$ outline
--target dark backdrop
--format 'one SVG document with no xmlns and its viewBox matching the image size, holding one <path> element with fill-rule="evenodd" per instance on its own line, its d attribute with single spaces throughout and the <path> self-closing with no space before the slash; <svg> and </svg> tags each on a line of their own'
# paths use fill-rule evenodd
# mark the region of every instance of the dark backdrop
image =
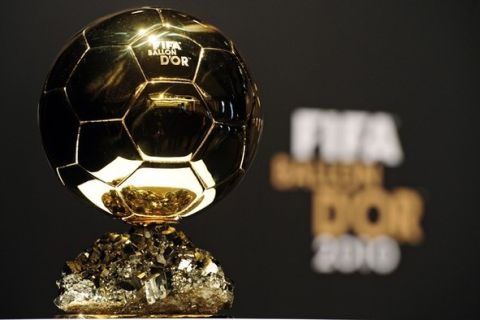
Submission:
<svg viewBox="0 0 480 320">
<path fill-rule="evenodd" d="M 45 317 L 58 313 L 51 301 L 56 294 L 55 282 L 65 260 L 74 256 L 104 232 L 127 230 L 125 225 L 101 214 L 62 188 L 48 164 L 41 146 L 36 120 L 36 107 L 43 81 L 56 54 L 71 35 L 99 16 L 125 8 L 151 4 L 173 8 L 190 13 L 216 25 L 235 41 L 248 63 L 259 86 L 265 114 L 265 131 L 258 155 L 244 182 L 223 201 L 206 212 L 183 221 L 181 226 L 197 244 L 212 251 L 222 261 L 227 272 L 236 282 L 236 299 L 232 315 L 239 317 L 338 317 L 381 318 L 480 317 L 480 283 L 480 238 L 478 124 L 480 97 L 480 5 L 477 1 L 127 1 L 2 1 L 1 20 L 1 194 L 2 200 L 0 241 L 0 317 Z M 324 107 L 342 109 L 383 110 L 397 115 L 402 121 L 399 133 L 406 159 L 401 167 L 390 170 L 387 179 L 392 185 L 420 188 L 426 200 L 425 216 L 422 223 L 426 238 L 419 247 L 402 247 L 402 261 L 398 270 L 390 276 L 366 275 L 320 275 L 311 271 L 310 194 L 303 192 L 277 192 L 271 186 L 269 180 L 269 160 L 274 153 L 289 150 L 290 112 L 298 106 Z"/>
</svg>

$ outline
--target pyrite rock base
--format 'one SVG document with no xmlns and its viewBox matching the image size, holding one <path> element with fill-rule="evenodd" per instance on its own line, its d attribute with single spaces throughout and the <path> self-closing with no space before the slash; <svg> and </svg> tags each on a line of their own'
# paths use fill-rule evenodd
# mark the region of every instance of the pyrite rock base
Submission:
<svg viewBox="0 0 480 320">
<path fill-rule="evenodd" d="M 225 309 L 230 308 L 233 301 L 233 286 L 231 281 L 226 277 L 218 262 L 205 250 L 195 247 L 185 234 L 167 225 L 135 227 L 125 234 L 109 233 L 94 242 L 92 247 L 81 253 L 73 260 L 67 262 L 62 277 L 57 283 L 61 293 L 54 301 L 57 307 L 68 313 L 83 314 L 138 315 L 182 315 L 187 316 L 214 315 Z"/>
</svg>

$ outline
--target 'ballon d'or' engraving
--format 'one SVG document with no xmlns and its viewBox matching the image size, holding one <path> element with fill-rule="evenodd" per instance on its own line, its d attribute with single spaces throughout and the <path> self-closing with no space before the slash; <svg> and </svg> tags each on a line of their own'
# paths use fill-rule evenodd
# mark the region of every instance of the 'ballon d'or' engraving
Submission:
<svg viewBox="0 0 480 320">
<path fill-rule="evenodd" d="M 170 64 L 175 65 L 179 65 L 189 67 L 189 57 L 177 55 L 177 50 L 180 51 L 182 50 L 180 41 L 160 41 L 154 38 L 150 40 L 153 48 L 148 50 L 148 56 L 160 56 L 160 65 L 168 65 Z"/>
</svg>

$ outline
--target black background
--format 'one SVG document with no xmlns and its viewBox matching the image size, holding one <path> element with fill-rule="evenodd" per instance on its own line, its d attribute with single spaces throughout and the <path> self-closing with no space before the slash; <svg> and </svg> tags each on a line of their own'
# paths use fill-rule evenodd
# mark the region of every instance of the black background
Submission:
<svg viewBox="0 0 480 320">
<path fill-rule="evenodd" d="M 22 1 L 2 1 L 1 16 L 1 155 L 0 306 L 0 317 L 48 317 L 58 313 L 51 300 L 56 296 L 55 282 L 65 260 L 73 257 L 105 232 L 126 230 L 127 226 L 98 212 L 60 186 L 44 155 L 36 122 L 36 108 L 42 84 L 55 56 L 70 36 L 97 17 L 126 8 L 152 4 L 187 12 L 219 27 L 236 43 L 256 78 L 264 107 L 265 131 L 256 160 L 243 183 L 228 197 L 207 212 L 182 221 L 180 227 L 200 246 L 212 251 L 236 284 L 236 299 L 232 314 L 237 317 L 472 318 L 480 316 L 480 263 L 479 148 L 480 64 L 480 3 L 476 1 L 191 1 Z M 402 265 L 391 275 L 319 275 L 311 271 L 310 194 L 303 192 L 276 192 L 269 183 L 269 162 L 273 154 L 289 150 L 291 110 L 300 106 L 342 109 L 381 110 L 395 114 L 400 120 L 399 133 L 406 159 L 402 166 L 387 170 L 387 185 L 416 187 L 427 201 L 423 223 L 426 239 L 420 246 L 402 246 Z"/>
</svg>

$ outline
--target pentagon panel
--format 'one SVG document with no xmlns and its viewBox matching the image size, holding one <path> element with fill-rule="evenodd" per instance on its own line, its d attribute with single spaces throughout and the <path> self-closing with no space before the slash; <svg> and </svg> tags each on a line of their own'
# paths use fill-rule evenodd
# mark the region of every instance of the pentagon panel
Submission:
<svg viewBox="0 0 480 320">
<path fill-rule="evenodd" d="M 83 35 L 84 34 L 79 34 L 63 49 L 61 53 L 57 58 L 50 72 L 46 82 L 45 89 L 46 91 L 57 88 L 62 88 L 65 86 L 68 79 L 74 68 L 88 48 L 88 46 Z"/>
<path fill-rule="evenodd" d="M 260 98 L 256 97 L 254 102 L 254 107 L 250 118 L 246 127 L 246 142 L 245 155 L 242 167 L 245 171 L 248 169 L 254 157 L 259 143 L 263 128 L 263 118 L 259 99 Z"/>
<path fill-rule="evenodd" d="M 244 148 L 244 129 L 240 126 L 235 127 L 221 124 L 217 124 L 207 138 L 205 142 L 200 149 L 194 156 L 192 160 L 192 166 L 206 185 L 207 188 L 213 186 L 207 182 L 213 180 L 213 185 L 219 184 L 237 171 L 240 167 L 243 156 Z"/>
<path fill-rule="evenodd" d="M 76 143 L 79 126 L 79 121 L 70 106 L 65 93 L 64 89 L 56 89 L 42 95 L 39 106 L 39 123 L 44 147 L 50 162 L 53 167 L 63 166 L 75 162 L 75 155 Z"/>
<path fill-rule="evenodd" d="M 87 170 L 94 176 L 103 181 L 112 185 L 118 184 L 137 169 L 142 164 L 141 159 L 126 130 L 120 121 L 104 122 L 86 123 L 82 124 L 80 131 L 78 150 L 78 163 Z"/>
<path fill-rule="evenodd" d="M 116 118 L 122 117 L 128 108 L 128 103 L 139 87 L 145 80 L 141 70 L 136 62 L 132 52 L 128 48 L 114 47 L 103 47 L 89 50 L 85 55 L 73 73 L 68 83 L 67 88 L 68 95 L 73 108 L 81 120 L 96 120 Z"/>
<path fill-rule="evenodd" d="M 154 79 L 179 79 L 192 80 L 194 76 L 197 66 L 201 49 L 200 46 L 190 39 L 173 29 L 159 28 L 147 34 L 132 44 L 133 50 L 146 76 L 149 80 Z"/>
<path fill-rule="evenodd" d="M 204 48 L 211 48 L 222 49 L 228 51 L 232 50 L 230 42 L 220 31 L 213 26 L 201 23 L 199 19 L 196 18 L 183 13 L 168 9 L 161 9 L 161 16 L 162 16 L 164 25 L 168 27 L 170 26 L 176 29 L 177 32 L 187 36 L 197 42 Z"/>
<path fill-rule="evenodd" d="M 85 34 L 88 42 L 91 47 L 107 46 L 112 45 L 128 45 L 136 37 L 144 33 L 149 29 L 161 22 L 159 14 L 156 9 L 143 8 L 142 9 L 125 11 L 92 23 L 90 27 L 87 28 Z"/>
<path fill-rule="evenodd" d="M 192 85 L 187 83 L 150 83 L 143 90 L 126 116 L 126 125 L 135 142 L 146 157 L 163 157 L 167 158 L 178 157 L 184 157 L 192 154 L 203 139 L 212 124 L 212 121 L 198 93 Z"/>
<path fill-rule="evenodd" d="M 199 86 L 209 108 L 212 113 L 215 120 L 221 122 L 235 124 L 241 124 L 247 120 L 252 108 L 252 101 L 248 98 L 251 94 L 252 87 L 249 84 L 249 79 L 245 71 L 236 57 L 232 54 L 224 51 L 214 50 L 205 50 L 203 58 L 200 63 L 198 73 L 195 79 L 195 83 Z"/>
</svg>

